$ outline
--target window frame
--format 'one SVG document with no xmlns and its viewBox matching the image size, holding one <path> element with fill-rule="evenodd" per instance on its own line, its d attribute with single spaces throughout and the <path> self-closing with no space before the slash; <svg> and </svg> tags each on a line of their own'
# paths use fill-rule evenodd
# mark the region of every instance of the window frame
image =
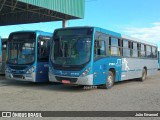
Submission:
<svg viewBox="0 0 160 120">
<path fill-rule="evenodd" d="M 136 42 L 132 41 L 131 44 L 131 57 L 136 58 L 140 57 L 139 56 L 138 48 L 139 50 L 138 46 L 139 48 L 138 43 L 139 42 Z M 134 44 L 136 44 L 136 48 L 134 48 Z M 134 53 L 135 51 L 136 55 L 134 56 L 133 52 Z"/>
<path fill-rule="evenodd" d="M 106 34 L 102 32 L 96 31 L 94 37 L 94 44 L 93 42 L 94 46 L 94 52 L 93 50 L 94 56 L 94 60 L 97 60 L 105 57 L 108 56 L 108 52 L 107 54 L 108 50 L 108 43 L 107 45 L 109 36 Z M 97 56 L 96 57 L 95 50 L 95 42 L 97 41 L 104 41 L 104 51 L 105 55 L 99 56 L 101 55 Z"/>
<path fill-rule="evenodd" d="M 121 39 L 117 38 L 119 37 L 109 36 L 109 46 L 108 44 L 109 50 L 109 56 L 121 56 L 122 54 L 122 50 L 121 47 L 122 49 L 121 44 Z M 117 46 L 113 45 L 112 44 L 112 39 L 117 39 Z M 117 48 L 117 54 L 112 54 L 112 48 Z"/>
<path fill-rule="evenodd" d="M 132 57 L 131 52 L 131 41 L 127 39 L 122 39 L 122 56 L 125 57 Z M 128 53 L 130 54 L 126 56 L 127 55 L 124 55 L 124 49 L 126 49 L 130 51 Z M 127 41 L 128 43 L 128 47 L 124 47 L 124 41 Z"/>
</svg>

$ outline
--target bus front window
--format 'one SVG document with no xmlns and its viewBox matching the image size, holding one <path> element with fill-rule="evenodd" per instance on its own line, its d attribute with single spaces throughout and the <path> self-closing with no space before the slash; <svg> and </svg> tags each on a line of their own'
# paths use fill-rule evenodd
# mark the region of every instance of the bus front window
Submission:
<svg viewBox="0 0 160 120">
<path fill-rule="evenodd" d="M 55 38 L 54 41 L 52 49 L 51 61 L 55 64 L 64 66 L 68 66 L 73 65 L 73 66 L 82 65 L 88 62 L 89 62 L 91 54 L 91 38 L 89 37 L 79 37 L 72 36 L 68 37 L 63 37 Z"/>
<path fill-rule="evenodd" d="M 7 63 L 12 64 L 32 64 L 35 60 L 35 50 L 36 40 L 36 36 L 35 32 L 17 32 L 10 34 L 8 41 L 7 48 Z"/>
<path fill-rule="evenodd" d="M 7 62 L 11 63 L 12 64 L 29 64 L 34 62 L 35 56 L 34 58 L 35 54 L 34 56 L 35 52 L 34 53 L 35 49 L 35 42 L 32 41 L 34 40 L 23 41 L 19 41 L 19 40 L 17 41 L 9 42 L 8 45 L 8 57 Z"/>
</svg>

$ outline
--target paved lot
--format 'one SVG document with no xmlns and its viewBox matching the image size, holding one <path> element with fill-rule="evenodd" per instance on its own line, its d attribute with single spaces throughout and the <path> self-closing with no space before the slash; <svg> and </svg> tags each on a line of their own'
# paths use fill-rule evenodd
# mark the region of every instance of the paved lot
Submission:
<svg viewBox="0 0 160 120">
<path fill-rule="evenodd" d="M 23 82 L 17 81 L 5 80 L 4 76 L 0 76 L 0 111 L 22 111 L 20 110 L 27 111 L 55 111 L 111 111 L 160 111 L 160 71 L 158 71 L 155 76 L 148 77 L 145 82 L 140 82 L 136 80 L 127 81 L 123 82 L 116 83 L 113 88 L 109 90 L 103 89 L 97 89 L 85 90 L 81 87 L 73 87 L 60 85 L 56 85 L 52 83 L 37 83 Z"/>
</svg>

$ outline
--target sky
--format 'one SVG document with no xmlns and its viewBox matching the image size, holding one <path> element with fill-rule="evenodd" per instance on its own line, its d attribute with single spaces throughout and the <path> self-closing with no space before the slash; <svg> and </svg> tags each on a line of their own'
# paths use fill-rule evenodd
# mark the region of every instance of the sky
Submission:
<svg viewBox="0 0 160 120">
<path fill-rule="evenodd" d="M 99 27 L 117 32 L 126 35 L 133 37 L 151 42 L 158 44 L 158 45 L 160 49 L 160 0 L 85 0 L 85 14 L 84 19 L 74 20 L 72 20 L 68 21 L 68 27 L 77 26 L 94 26 Z M 54 33 L 52 32 L 57 28 L 61 28 L 62 26 L 62 22 L 43 22 L 45 23 L 28 24 L 24 25 L 24 24 L 19 25 L 5 26 L 0 26 L 0 36 L 4 37 L 8 37 L 9 33 L 14 31 L 25 30 L 41 30 Z"/>
</svg>

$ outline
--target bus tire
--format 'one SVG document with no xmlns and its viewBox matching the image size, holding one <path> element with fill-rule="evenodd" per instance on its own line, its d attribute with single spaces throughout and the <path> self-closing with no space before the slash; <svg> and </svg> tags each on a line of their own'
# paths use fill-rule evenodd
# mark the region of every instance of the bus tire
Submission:
<svg viewBox="0 0 160 120">
<path fill-rule="evenodd" d="M 146 80 L 147 76 L 147 72 L 145 68 L 143 68 L 142 75 L 140 79 L 141 82 L 142 80 L 142 82 Z"/>
<path fill-rule="evenodd" d="M 105 89 L 109 89 L 112 88 L 113 84 L 114 86 L 114 79 L 115 77 L 112 71 L 109 71 L 108 74 L 106 81 L 106 84 L 104 86 Z"/>
</svg>

